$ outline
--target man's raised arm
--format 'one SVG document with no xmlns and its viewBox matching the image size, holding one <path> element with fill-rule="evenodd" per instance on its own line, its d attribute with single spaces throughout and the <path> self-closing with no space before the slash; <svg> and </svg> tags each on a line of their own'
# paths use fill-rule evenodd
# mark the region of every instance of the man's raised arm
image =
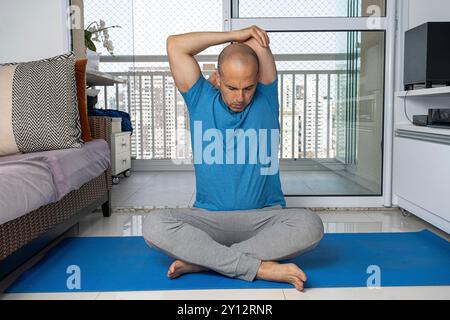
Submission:
<svg viewBox="0 0 450 320">
<path fill-rule="evenodd" d="M 193 86 L 200 75 L 201 71 L 199 66 L 194 56 L 212 46 L 234 41 L 243 42 L 252 38 L 262 47 L 268 47 L 268 36 L 260 29 L 255 27 L 251 27 L 245 29 L 227 32 L 196 32 L 169 36 L 167 40 L 167 51 L 169 59 L 170 68 L 177 88 L 182 92 L 186 92 Z"/>
<path fill-rule="evenodd" d="M 265 47 L 261 46 L 255 38 L 252 38 L 244 43 L 249 46 L 254 50 L 258 57 L 259 61 L 259 82 L 265 84 L 269 84 L 273 82 L 277 77 L 277 71 L 275 61 L 269 46 Z"/>
<path fill-rule="evenodd" d="M 177 87 L 181 92 L 185 92 L 189 90 L 200 76 L 201 70 L 194 56 L 211 46 L 227 42 L 232 40 L 230 34 L 225 32 L 197 32 L 185 34 L 175 35 L 169 36 L 167 40 L 167 50 L 171 72 Z"/>
</svg>

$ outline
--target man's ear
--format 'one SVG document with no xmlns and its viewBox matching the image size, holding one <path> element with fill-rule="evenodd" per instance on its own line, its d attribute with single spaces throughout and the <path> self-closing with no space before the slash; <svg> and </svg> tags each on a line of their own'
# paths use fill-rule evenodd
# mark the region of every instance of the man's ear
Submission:
<svg viewBox="0 0 450 320">
<path fill-rule="evenodd" d="M 220 86 L 221 79 L 219 71 L 217 69 L 214 71 L 215 75 L 216 80 L 217 78 L 216 82 L 217 86 Z"/>
<path fill-rule="evenodd" d="M 218 70 L 216 69 L 213 74 L 212 78 L 214 79 L 214 83 L 213 81 L 214 87 L 216 87 L 218 90 L 220 87 L 220 74 Z"/>
<path fill-rule="evenodd" d="M 212 85 L 218 89 L 220 84 L 219 77 L 219 75 L 216 69 L 209 77 L 208 80 Z"/>
<path fill-rule="evenodd" d="M 256 76 L 257 82 L 261 82 L 261 75 L 259 71 L 258 72 Z"/>
</svg>

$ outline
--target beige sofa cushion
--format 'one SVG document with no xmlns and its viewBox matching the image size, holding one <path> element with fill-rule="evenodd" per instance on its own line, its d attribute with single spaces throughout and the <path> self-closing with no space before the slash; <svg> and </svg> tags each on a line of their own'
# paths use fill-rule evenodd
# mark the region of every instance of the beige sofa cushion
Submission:
<svg viewBox="0 0 450 320">
<path fill-rule="evenodd" d="M 0 156 L 20 152 L 31 152 L 81 147 L 81 132 L 76 93 L 75 66 L 75 60 L 72 54 L 59 56 L 45 60 L 24 63 L 0 65 L 0 121 Z"/>
</svg>

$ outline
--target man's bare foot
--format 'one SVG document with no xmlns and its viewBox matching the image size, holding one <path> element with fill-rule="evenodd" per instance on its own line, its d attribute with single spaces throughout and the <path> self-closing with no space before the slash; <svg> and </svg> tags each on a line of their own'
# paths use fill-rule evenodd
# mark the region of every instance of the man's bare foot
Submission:
<svg viewBox="0 0 450 320">
<path fill-rule="evenodd" d="M 175 260 L 171 265 L 168 270 L 167 275 L 170 279 L 174 279 L 186 273 L 192 273 L 199 272 L 207 270 L 206 268 L 196 265 L 180 260 Z"/>
<path fill-rule="evenodd" d="M 256 278 L 270 281 L 283 282 L 289 283 L 295 286 L 296 289 L 303 292 L 304 288 L 304 284 L 307 280 L 305 273 L 296 265 L 292 263 L 286 264 L 281 264 L 277 262 L 271 261 L 263 261 L 260 266 L 257 273 Z"/>
</svg>

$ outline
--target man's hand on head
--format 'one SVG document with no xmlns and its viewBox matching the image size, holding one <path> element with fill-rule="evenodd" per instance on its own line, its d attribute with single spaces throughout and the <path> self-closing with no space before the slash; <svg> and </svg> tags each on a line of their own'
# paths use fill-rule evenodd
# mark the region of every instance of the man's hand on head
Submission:
<svg viewBox="0 0 450 320">
<path fill-rule="evenodd" d="M 255 39 L 259 44 L 260 45 L 265 48 L 269 47 L 270 41 L 266 31 L 256 26 L 252 26 L 247 28 L 235 31 L 235 41 L 243 43 L 251 39 Z"/>
<path fill-rule="evenodd" d="M 255 26 L 246 29 L 240 30 L 244 35 L 241 39 L 245 38 L 250 34 L 252 35 L 256 33 L 256 36 L 252 36 L 247 38 L 243 43 L 251 48 L 257 54 L 259 61 L 259 82 L 266 84 L 272 83 L 277 77 L 277 71 L 275 61 L 269 45 L 270 42 L 267 33 L 263 30 Z M 266 39 L 267 46 L 265 47 L 261 44 L 263 38 Z"/>
</svg>

